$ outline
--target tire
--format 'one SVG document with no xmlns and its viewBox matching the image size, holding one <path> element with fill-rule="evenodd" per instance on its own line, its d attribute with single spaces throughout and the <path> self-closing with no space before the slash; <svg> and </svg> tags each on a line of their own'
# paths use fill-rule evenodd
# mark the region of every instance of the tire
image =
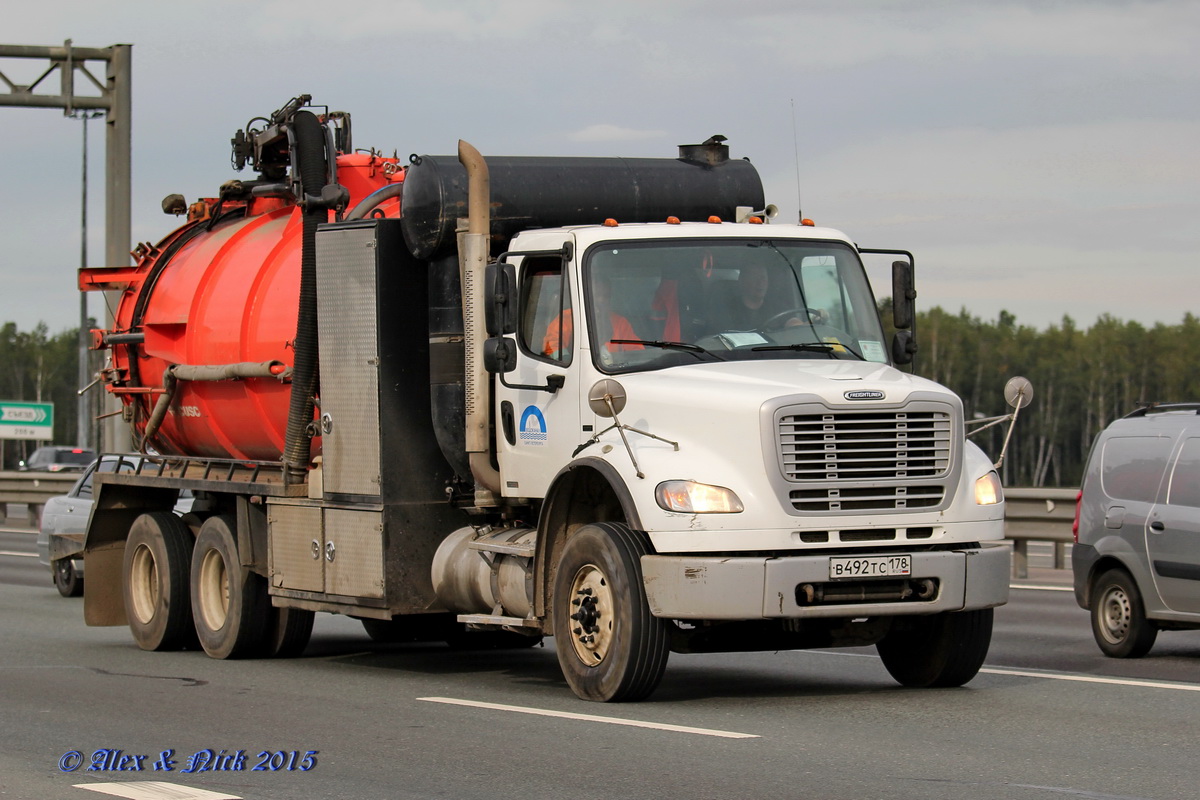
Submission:
<svg viewBox="0 0 1200 800">
<path fill-rule="evenodd" d="M 235 519 L 228 515 L 217 515 L 205 521 L 196 540 L 191 564 L 191 603 L 196 632 L 201 646 L 211 658 L 230 659 L 262 654 L 267 629 L 270 608 L 265 579 L 240 565 L 234 532 Z"/>
<path fill-rule="evenodd" d="M 123 593 L 126 612 L 131 632 L 139 647 L 149 651 L 175 650 L 195 645 L 189 589 L 192 551 L 192 536 L 186 526 L 172 512 L 149 512 L 136 518 L 130 529 L 123 557 Z"/>
<path fill-rule="evenodd" d="M 73 559 L 68 558 L 56 560 L 52 564 L 54 584 L 61 596 L 69 598 L 82 596 L 84 588 L 83 578 L 74 567 Z"/>
<path fill-rule="evenodd" d="M 1102 652 L 1107 656 L 1115 658 L 1138 658 L 1147 654 L 1156 640 L 1158 629 L 1154 623 L 1146 618 L 1141 594 L 1131 576 L 1122 569 L 1109 569 L 1094 582 L 1090 595 L 1091 599 L 1090 616 L 1094 638 Z"/>
<path fill-rule="evenodd" d="M 994 617 L 993 608 L 899 618 L 893 622 L 894 627 L 876 646 L 885 667 L 895 680 L 903 686 L 921 688 L 958 687 L 973 679 L 983 664 L 989 649 Z"/>
<path fill-rule="evenodd" d="M 640 569 L 640 557 L 650 551 L 645 535 L 621 523 L 598 523 L 580 527 L 565 543 L 558 563 L 552 600 L 557 656 L 565 679 L 578 698 L 606 702 L 641 700 L 650 695 L 661 681 L 670 651 L 667 621 L 653 617 L 648 606 Z"/>
<path fill-rule="evenodd" d="M 292 658 L 302 655 L 310 640 L 315 616 L 314 612 L 295 608 L 281 608 L 272 606 L 267 609 L 267 629 L 263 641 L 262 655 L 269 658 Z"/>
</svg>

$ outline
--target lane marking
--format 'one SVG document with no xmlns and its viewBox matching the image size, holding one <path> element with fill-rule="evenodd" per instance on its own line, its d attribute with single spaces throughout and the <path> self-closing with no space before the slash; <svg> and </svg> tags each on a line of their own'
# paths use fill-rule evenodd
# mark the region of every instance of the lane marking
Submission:
<svg viewBox="0 0 1200 800">
<path fill-rule="evenodd" d="M 131 782 L 95 783 L 78 784 L 73 787 L 102 793 L 132 800 L 242 800 L 239 796 L 171 783 L 154 781 L 146 782 Z"/>
<path fill-rule="evenodd" d="M 38 554 L 34 553 L 25 553 L 21 552 L 0 550 L 0 556 L 27 557 L 36 558 Z"/>
<path fill-rule="evenodd" d="M 983 667 L 978 671 L 982 673 L 1009 676 L 1038 678 L 1050 680 L 1102 684 L 1140 688 L 1152 688 L 1196 692 L 1200 692 L 1200 684 L 1175 683 L 1138 679 L 1113 678 L 1079 675 L 1058 672 L 1021 670 L 997 667 L 993 668 Z M 797 654 L 812 653 L 842 657 L 863 658 L 879 660 L 879 656 L 868 653 L 855 653 L 813 649 L 790 651 Z"/>
<path fill-rule="evenodd" d="M 527 707 L 498 704 L 441 697 L 421 697 L 416 699 L 423 701 L 552 717 L 662 730 L 674 732 L 738 739 L 761 738 L 759 735 L 711 729 L 691 727 L 629 719 L 556 711 Z"/>
<path fill-rule="evenodd" d="M 1200 691 L 1200 685 L 1192 684 L 1172 683 L 1135 679 L 1109 678 L 1091 676 L 1073 675 L 1062 673 L 1050 673 L 985 667 L 980 669 L 980 673 L 1021 677 L 1029 677 L 1065 681 L 1135 687 L 1197 692 Z"/>
<path fill-rule="evenodd" d="M 1074 592 L 1073 587 L 1069 586 L 1032 584 L 1010 584 L 1010 588 L 1014 589 L 1037 590 L 1068 592 Z"/>
</svg>

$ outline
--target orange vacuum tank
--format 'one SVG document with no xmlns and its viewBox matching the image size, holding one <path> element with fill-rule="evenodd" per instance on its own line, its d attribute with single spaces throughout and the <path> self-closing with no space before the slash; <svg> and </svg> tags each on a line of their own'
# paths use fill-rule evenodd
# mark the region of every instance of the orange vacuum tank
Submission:
<svg viewBox="0 0 1200 800">
<path fill-rule="evenodd" d="M 122 399 L 137 441 L 143 438 L 160 396 L 171 395 L 160 424 L 152 424 L 148 441 L 135 443 L 163 454 L 278 461 L 285 446 L 300 285 L 302 211 L 291 197 L 252 197 L 236 202 L 202 201 L 189 207 L 190 222 L 154 245 L 141 245 L 133 252 L 138 261 L 134 267 L 81 270 L 81 290 L 121 290 L 113 331 L 94 331 L 95 345 L 112 353 L 104 375 L 110 391 Z M 337 156 L 337 182 L 349 192 L 349 210 L 375 192 L 402 181 L 404 173 L 396 159 L 363 153 Z M 170 380 L 163 375 L 172 367 L 178 369 L 226 367 L 226 378 Z M 398 217 L 399 197 L 388 197 L 369 213 Z M 250 364 L 264 365 L 265 376 L 242 376 Z M 311 456 L 319 455 L 319 439 L 313 440 Z"/>
</svg>

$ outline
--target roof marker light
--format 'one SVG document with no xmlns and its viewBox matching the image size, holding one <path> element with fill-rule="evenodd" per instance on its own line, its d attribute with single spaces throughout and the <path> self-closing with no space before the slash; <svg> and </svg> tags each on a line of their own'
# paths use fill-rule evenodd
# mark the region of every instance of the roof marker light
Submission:
<svg viewBox="0 0 1200 800">
<path fill-rule="evenodd" d="M 713 224 L 721 224 L 722 222 L 721 217 L 715 215 L 708 217 L 708 223 Z"/>
<path fill-rule="evenodd" d="M 679 218 L 675 216 L 669 216 L 665 219 L 667 224 L 676 225 L 681 224 Z"/>
<path fill-rule="evenodd" d="M 762 218 L 755 216 L 750 216 L 747 221 L 750 224 L 763 224 Z"/>
<path fill-rule="evenodd" d="M 800 224 L 803 226 L 811 227 L 815 227 L 815 222 L 809 218 L 801 219 Z"/>
<path fill-rule="evenodd" d="M 602 224 L 606 227 L 618 227 L 618 223 L 615 219 L 611 218 L 607 218 Z"/>
</svg>

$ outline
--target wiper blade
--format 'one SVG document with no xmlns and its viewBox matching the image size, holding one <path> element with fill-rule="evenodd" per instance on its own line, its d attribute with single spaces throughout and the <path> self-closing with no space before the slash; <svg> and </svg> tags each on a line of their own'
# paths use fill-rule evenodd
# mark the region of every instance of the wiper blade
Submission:
<svg viewBox="0 0 1200 800">
<path fill-rule="evenodd" d="M 699 345 L 684 342 L 653 340 L 629 339 L 611 339 L 610 344 L 634 344 L 672 350 L 679 350 L 695 354 L 705 354 L 719 358 L 715 353 Z"/>
<path fill-rule="evenodd" d="M 833 344 L 829 343 L 822 343 L 807 342 L 783 345 L 768 345 L 752 347 L 751 351 L 781 351 L 785 350 L 815 352 L 819 352 L 832 355 L 837 352 L 839 348 L 849 353 L 861 361 L 867 361 L 862 355 L 849 346 L 842 343 Z"/>
</svg>

